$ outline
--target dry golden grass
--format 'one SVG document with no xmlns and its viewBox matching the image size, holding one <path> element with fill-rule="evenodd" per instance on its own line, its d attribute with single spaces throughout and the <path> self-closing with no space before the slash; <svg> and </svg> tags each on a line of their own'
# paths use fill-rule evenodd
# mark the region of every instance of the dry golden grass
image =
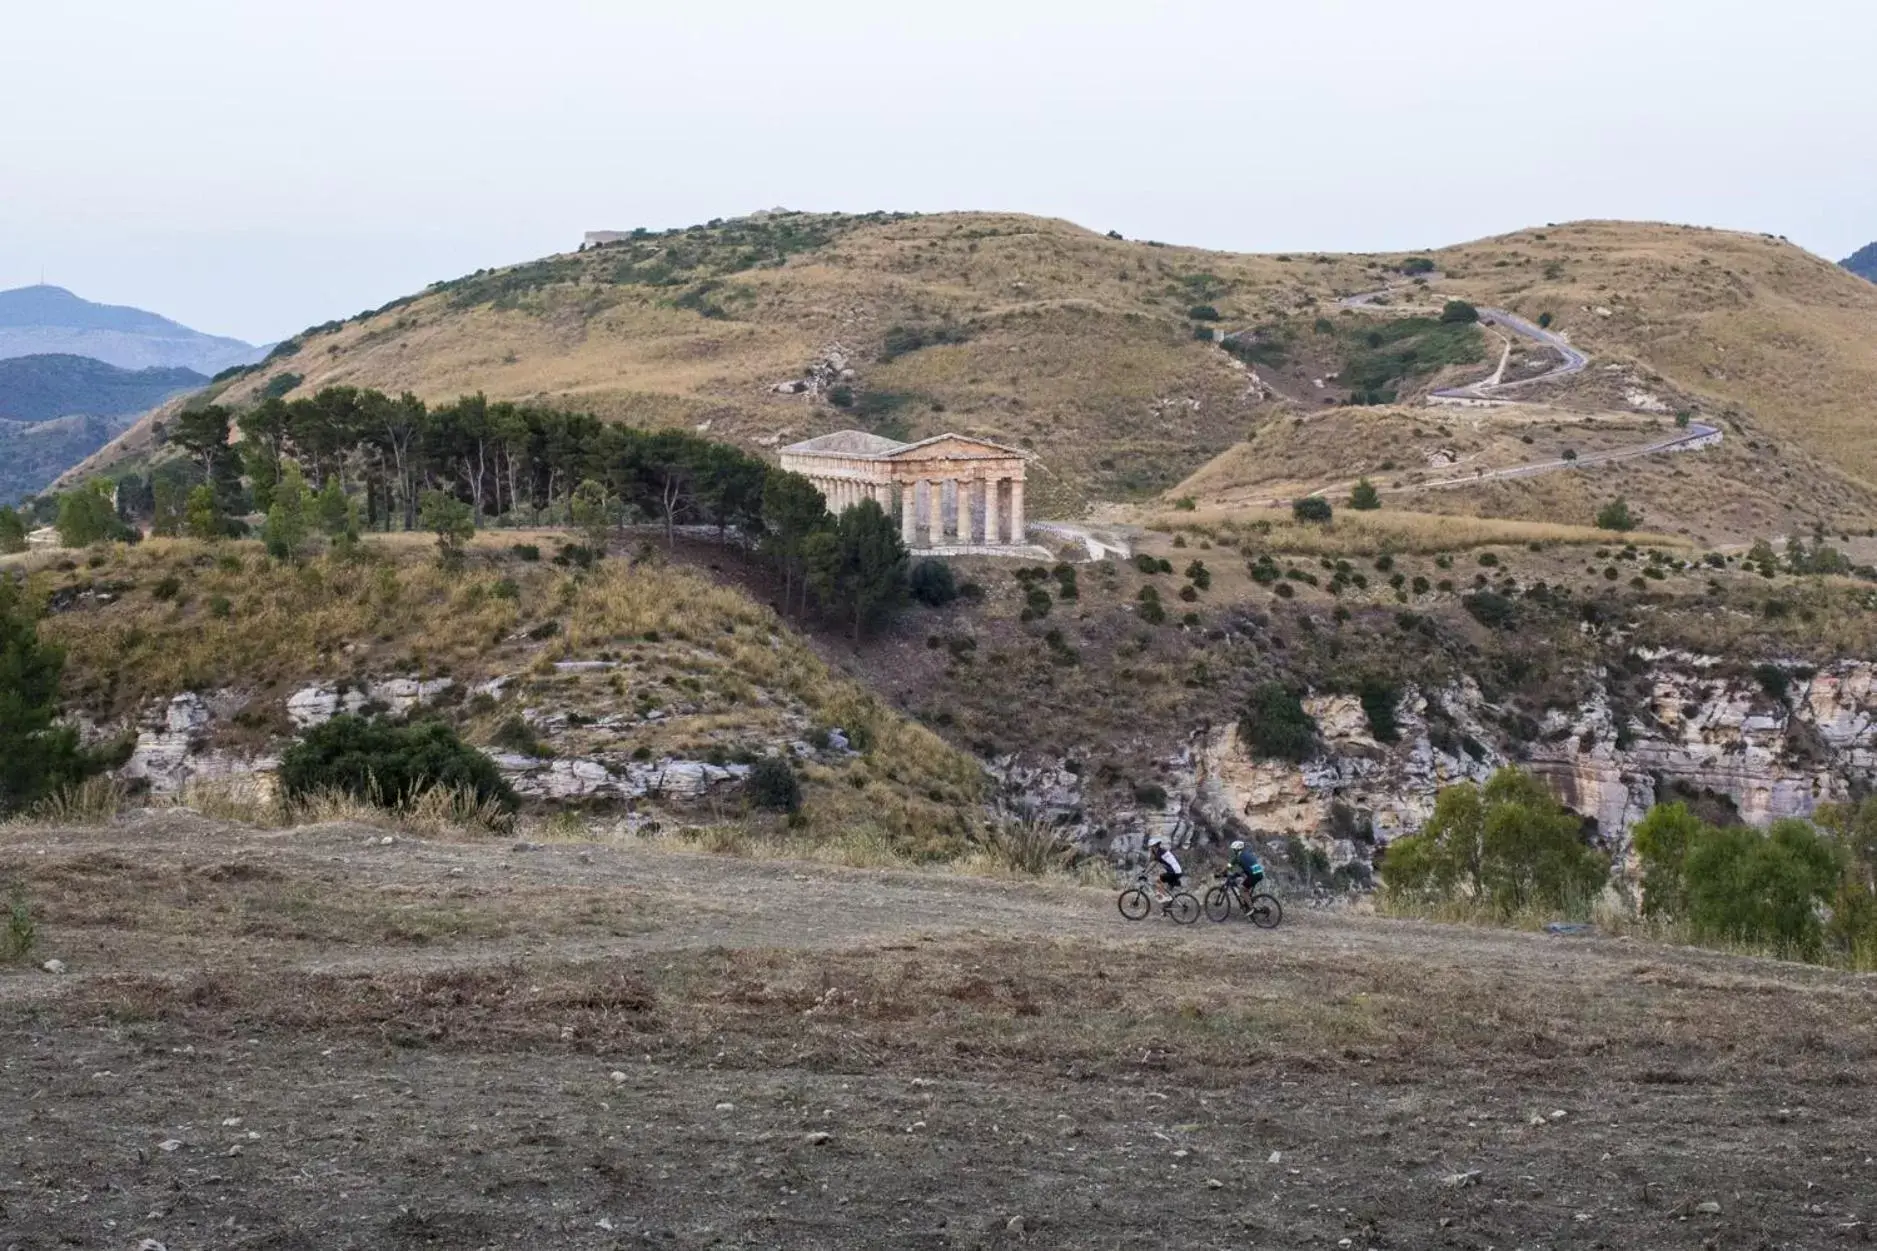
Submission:
<svg viewBox="0 0 1877 1251">
<path fill-rule="evenodd" d="M 975 762 L 827 667 L 800 636 L 742 593 L 656 559 L 635 565 L 616 558 L 583 575 L 516 559 L 494 549 L 503 537 L 486 539 L 461 573 L 441 570 L 424 544 L 367 541 L 363 559 L 319 558 L 298 569 L 268 559 L 256 544 L 152 540 L 136 547 L 100 549 L 97 564 L 67 560 L 44 564 L 30 579 L 36 593 L 82 596 L 43 623 L 43 633 L 67 648 L 66 692 L 75 705 L 102 721 L 133 716 L 182 691 L 227 692 L 240 705 L 225 732 L 251 748 L 289 732 L 284 700 L 302 685 L 413 676 L 452 678 L 457 701 L 475 684 L 505 675 L 516 679 L 501 701 L 450 704 L 472 741 L 483 742 L 525 702 L 562 704 L 588 717 L 663 708 L 656 722 L 632 717 L 629 730 L 572 729 L 567 749 L 643 750 L 653 757 L 773 749 L 817 727 L 842 727 L 867 749 L 862 758 L 811 786 L 807 814 L 821 836 L 856 819 L 879 827 L 913 855 L 950 856 L 964 843 L 983 782 Z M 556 661 L 610 658 L 612 669 L 560 674 Z M 207 801 L 239 807 L 239 797 Z"/>
<path fill-rule="evenodd" d="M 1198 470 L 1253 429 L 1274 438 L 1292 407 L 1248 396 L 1245 377 L 1216 346 L 1192 340 L 1187 308 L 1209 302 L 1232 329 L 1336 315 L 1336 297 L 1385 285 L 1405 255 L 1256 257 L 1111 239 L 1065 222 L 989 212 L 892 220 L 838 219 L 828 245 L 724 279 L 729 317 L 710 319 L 673 304 L 677 288 L 612 285 L 613 250 L 550 258 L 556 281 L 496 302 L 463 307 L 444 289 L 387 313 L 308 336 L 298 353 L 226 388 L 224 402 L 246 404 L 274 372 L 302 374 L 302 392 L 334 383 L 413 391 L 433 403 L 480 390 L 493 398 L 569 404 L 633 424 L 707 425 L 711 435 L 757 448 L 866 421 L 808 397 L 777 397 L 769 389 L 837 342 L 860 370 L 860 389 L 903 396 L 887 427 L 914 437 L 955 429 L 1036 449 L 1032 512 L 1074 515 L 1091 502 L 1150 496 Z M 1707 458 L 1687 468 L 1693 480 L 1724 479 L 1676 518 L 1692 532 L 1756 524 L 1728 498 L 1746 489 L 1767 527 L 1790 526 L 1794 510 L 1822 517 L 1876 513 L 1877 442 L 1866 437 L 1868 397 L 1877 391 L 1877 288 L 1788 244 L 1754 235 L 1642 223 L 1585 222 L 1516 233 L 1429 253 L 1446 273 L 1403 299 L 1431 306 L 1450 296 L 1557 318 L 1557 326 L 1598 359 L 1577 387 L 1602 392 L 1611 363 L 1730 422 L 1730 439 L 1771 441 L 1754 464 Z M 1396 460 L 1410 474 L 1415 459 L 1340 418 L 1245 465 L 1241 454 L 1173 494 L 1216 494 L 1254 483 L 1313 488 Z M 971 340 L 880 362 L 882 338 L 894 324 L 970 326 Z M 93 464 L 152 451 L 152 419 L 148 417 Z M 1516 452 L 1505 413 L 1495 416 L 1482 456 L 1504 461 Z M 1661 516 L 1683 505 L 1686 491 L 1644 501 Z M 1431 424 L 1441 417 L 1400 411 L 1372 421 Z M 1310 400 L 1310 382 L 1279 370 L 1290 390 Z"/>
<path fill-rule="evenodd" d="M 1364 512 L 1343 509 L 1330 524 L 1296 523 L 1288 509 L 1199 509 L 1189 512 L 1171 511 L 1151 516 L 1148 523 L 1162 529 L 1200 534 L 1215 542 L 1254 542 L 1261 550 L 1316 556 L 1343 556 L 1388 553 L 1432 554 L 1496 545 L 1550 544 L 1604 546 L 1620 537 L 1594 527 L 1398 511 L 1390 508 Z M 1673 536 L 1637 532 L 1621 537 L 1621 541 L 1672 548 L 1687 548 L 1687 541 Z"/>
</svg>

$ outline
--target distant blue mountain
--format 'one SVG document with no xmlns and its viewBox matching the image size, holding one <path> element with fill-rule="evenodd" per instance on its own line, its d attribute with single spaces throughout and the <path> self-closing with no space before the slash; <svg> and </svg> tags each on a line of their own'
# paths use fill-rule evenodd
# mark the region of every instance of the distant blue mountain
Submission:
<svg viewBox="0 0 1877 1251">
<path fill-rule="evenodd" d="M 1877 283 L 1877 241 L 1864 247 L 1842 262 L 1843 267 L 1860 276 Z"/>
<path fill-rule="evenodd" d="M 92 358 L 65 354 L 53 354 L 0 359 L 0 419 L 31 423 L 75 415 L 105 417 L 138 415 L 180 392 L 199 388 L 209 382 L 208 376 L 186 368 L 123 369 Z"/>
<path fill-rule="evenodd" d="M 51 354 L 0 359 L 0 505 L 44 489 L 59 473 L 97 450 L 141 414 L 177 394 L 198 389 L 210 380 L 203 374 L 183 367 L 127 370 L 85 356 Z"/>
<path fill-rule="evenodd" d="M 37 285 L 0 292 L 0 359 L 26 356 L 69 355 L 89 357 L 124 369 L 185 368 L 210 376 L 230 366 L 253 363 L 265 352 L 240 340 L 204 334 L 158 315 L 139 309 L 93 303 L 57 286 Z"/>
</svg>

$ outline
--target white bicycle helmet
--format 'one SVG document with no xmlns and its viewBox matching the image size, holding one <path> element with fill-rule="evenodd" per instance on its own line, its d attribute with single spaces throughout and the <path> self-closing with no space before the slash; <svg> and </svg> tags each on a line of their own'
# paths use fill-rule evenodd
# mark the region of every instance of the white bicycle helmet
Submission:
<svg viewBox="0 0 1877 1251">
<path fill-rule="evenodd" d="M 1153 837 L 1148 841 L 1147 846 L 1150 850 L 1157 847 L 1161 847 L 1165 845 L 1164 839 L 1157 837 Z"/>
<path fill-rule="evenodd" d="M 1235 852 L 1244 850 L 1246 845 L 1243 840 L 1235 840 L 1230 844 L 1230 849 Z"/>
</svg>

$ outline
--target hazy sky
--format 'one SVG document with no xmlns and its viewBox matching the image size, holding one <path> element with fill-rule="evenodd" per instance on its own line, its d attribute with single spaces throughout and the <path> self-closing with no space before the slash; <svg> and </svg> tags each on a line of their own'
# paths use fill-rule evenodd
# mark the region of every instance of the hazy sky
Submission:
<svg viewBox="0 0 1877 1251">
<path fill-rule="evenodd" d="M 1668 219 L 1777 232 L 1835 259 L 1877 237 L 1877 5 L 1867 0 L 1571 0 L 1558 4 L 1396 0 L 1214 0 L 1186 3 L 945 0 L 920 6 L 823 0 L 643 4 L 518 0 L 0 0 L 0 289 L 46 278 L 93 299 L 144 306 L 205 330 L 265 341 L 474 269 L 571 248 L 586 229 L 677 225 L 764 208 L 1032 211 L 1134 236 L 1238 250 L 1410 249 L 1581 216 Z"/>
</svg>

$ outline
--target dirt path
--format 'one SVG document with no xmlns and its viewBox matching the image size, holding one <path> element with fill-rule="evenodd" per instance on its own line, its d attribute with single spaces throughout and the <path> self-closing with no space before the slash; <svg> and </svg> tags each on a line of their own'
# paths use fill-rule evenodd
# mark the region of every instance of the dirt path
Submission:
<svg viewBox="0 0 1877 1251">
<path fill-rule="evenodd" d="M 1870 978 L 1611 939 L 1568 939 L 1400 922 L 1292 907 L 1281 929 L 1123 922 L 1107 889 L 710 857 L 651 843 L 452 844 L 394 840 L 357 826 L 255 833 L 171 814 L 92 831 L 0 830 L 0 876 L 25 882 L 64 974 L 0 973 L 0 1247 L 222 1248 L 863 1247 L 1824 1247 L 1858 1242 L 1877 1212 L 1868 1130 L 1876 1115 L 1877 989 Z"/>
</svg>

